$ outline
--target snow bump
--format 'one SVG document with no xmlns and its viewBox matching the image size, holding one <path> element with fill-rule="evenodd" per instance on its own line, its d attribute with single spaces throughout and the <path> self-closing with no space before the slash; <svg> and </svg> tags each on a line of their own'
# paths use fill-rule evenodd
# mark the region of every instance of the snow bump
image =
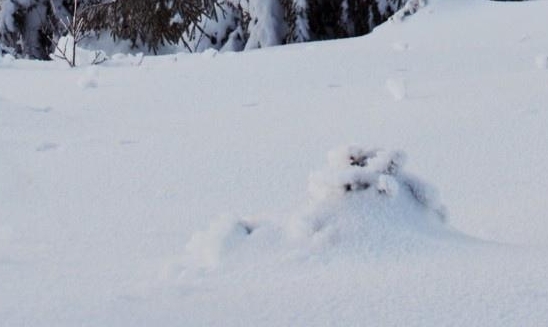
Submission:
<svg viewBox="0 0 548 327">
<path fill-rule="evenodd" d="M 231 258 L 237 258 L 236 262 L 254 263 L 268 257 L 282 258 L 295 257 L 300 258 L 321 257 L 327 260 L 334 257 L 346 256 L 368 260 L 372 257 L 397 257 L 403 254 L 436 248 L 443 240 L 454 236 L 445 226 L 445 211 L 438 201 L 437 192 L 430 186 L 403 171 L 405 156 L 402 152 L 371 149 L 353 145 L 338 148 L 328 153 L 328 167 L 311 174 L 309 186 L 310 199 L 308 203 L 288 215 L 269 215 L 239 219 L 224 217 L 212 223 L 207 230 L 196 232 L 186 246 L 185 262 L 187 268 L 211 269 L 230 264 Z"/>
</svg>

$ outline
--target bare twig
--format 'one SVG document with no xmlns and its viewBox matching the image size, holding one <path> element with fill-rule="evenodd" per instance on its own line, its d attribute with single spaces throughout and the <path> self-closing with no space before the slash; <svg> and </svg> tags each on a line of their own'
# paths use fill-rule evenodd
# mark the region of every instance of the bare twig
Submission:
<svg viewBox="0 0 548 327">
<path fill-rule="evenodd" d="M 91 65 L 97 65 L 102 63 L 106 61 L 107 59 L 106 57 L 102 56 L 101 57 L 102 53 L 101 51 L 95 51 L 95 56 L 91 63 Z"/>
<path fill-rule="evenodd" d="M 72 37 L 72 53 L 67 54 L 68 41 L 66 41 L 62 50 L 59 46 L 59 42 L 50 37 L 48 38 L 55 46 L 58 52 L 60 52 L 54 56 L 65 60 L 71 68 L 76 66 L 76 51 L 78 43 L 87 38 L 88 36 L 86 25 L 86 20 L 82 13 L 94 8 L 114 3 L 118 0 L 111 0 L 85 6 L 79 5 L 78 0 L 74 0 L 74 4 L 72 18 L 66 17 L 66 19 L 59 19 L 59 22 L 65 30 L 67 34 Z M 101 52 L 96 50 L 95 57 L 91 63 L 92 65 L 99 64 L 105 61 L 106 58 L 100 56 Z M 54 11 L 56 10 L 52 0 L 49 0 Z M 54 14 L 58 17 L 57 13 Z"/>
</svg>

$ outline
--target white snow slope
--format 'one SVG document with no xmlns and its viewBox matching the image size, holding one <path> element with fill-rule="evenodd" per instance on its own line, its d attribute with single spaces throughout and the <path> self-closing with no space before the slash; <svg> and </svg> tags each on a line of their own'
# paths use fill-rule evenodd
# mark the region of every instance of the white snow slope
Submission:
<svg viewBox="0 0 548 327">
<path fill-rule="evenodd" d="M 242 53 L 184 54 L 146 58 L 119 55 L 98 67 L 69 69 L 64 62 L 37 62 L 0 58 L 0 326 L 546 326 L 548 319 L 548 175 L 544 166 L 548 161 L 548 1 L 496 2 L 481 0 L 436 0 L 403 22 L 386 23 L 367 36 L 354 39 L 286 46 Z M 328 150 L 355 143 L 388 150 L 403 150 L 407 155 L 404 175 L 390 176 L 370 167 L 348 166 L 349 154 L 359 148 L 344 148 L 330 156 L 331 168 L 323 169 Z M 446 225 L 437 219 L 435 202 L 416 203 L 406 183 L 409 173 L 434 186 L 447 213 Z M 342 186 L 350 181 L 357 190 L 345 193 Z"/>
</svg>

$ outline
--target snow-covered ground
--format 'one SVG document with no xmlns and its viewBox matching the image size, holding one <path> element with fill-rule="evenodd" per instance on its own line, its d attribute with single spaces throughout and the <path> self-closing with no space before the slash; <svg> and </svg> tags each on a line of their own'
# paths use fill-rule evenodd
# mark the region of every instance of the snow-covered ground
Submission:
<svg viewBox="0 0 548 327">
<path fill-rule="evenodd" d="M 71 69 L 63 62 L 37 62 L 0 58 L 0 326 L 544 326 L 548 320 L 548 175 L 544 166 L 548 160 L 548 1 L 496 2 L 481 0 L 434 0 L 414 15 L 399 22 L 386 23 L 367 36 L 353 39 L 294 45 L 240 53 L 206 53 L 148 57 L 118 55 L 100 66 Z M 364 144 L 366 149 L 402 150 L 407 155 L 401 176 L 368 165 L 350 166 L 351 144 Z M 408 181 L 437 188 L 438 199 L 417 196 Z"/>
</svg>

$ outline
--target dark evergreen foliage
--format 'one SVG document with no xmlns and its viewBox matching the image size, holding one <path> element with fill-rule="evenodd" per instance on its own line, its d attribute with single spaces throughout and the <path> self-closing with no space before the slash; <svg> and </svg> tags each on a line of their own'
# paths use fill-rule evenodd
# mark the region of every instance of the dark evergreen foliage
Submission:
<svg viewBox="0 0 548 327">
<path fill-rule="evenodd" d="M 387 20 L 395 11 L 403 6 L 405 0 L 388 0 L 388 5 L 385 9 L 380 7 L 379 1 L 375 0 L 306 0 L 307 5 L 306 10 L 300 10 L 295 4 L 295 0 L 281 0 L 286 12 L 286 18 L 289 25 L 289 32 L 288 40 L 299 39 L 298 35 L 293 34 L 297 29 L 297 20 L 305 18 L 307 19 L 309 31 L 308 30 L 309 39 L 314 40 L 320 40 L 359 36 L 369 33 L 376 26 Z"/>
<path fill-rule="evenodd" d="M 114 39 L 130 40 L 134 47 L 145 46 L 155 53 L 162 45 L 179 43 L 184 33 L 192 33 L 191 28 L 196 28 L 205 13 L 206 18 L 214 13 L 215 0 L 118 0 L 104 5 L 94 7 L 86 12 L 85 16 L 89 29 L 95 31 L 109 31 Z"/>
<path fill-rule="evenodd" d="M 94 32 L 98 36 L 108 32 L 114 40 L 129 40 L 134 48 L 144 48 L 155 53 L 163 46 L 183 42 L 190 51 L 211 47 L 219 49 L 230 43 L 229 50 L 239 50 L 262 46 L 262 40 L 257 40 L 258 35 L 266 35 L 256 29 L 272 29 L 276 32 L 265 34 L 276 35 L 275 41 L 268 40 L 267 45 L 274 43 L 292 43 L 357 36 L 367 34 L 376 26 L 386 20 L 405 4 L 406 0 L 314 0 L 278 0 L 272 3 L 272 8 L 282 8 L 281 16 L 278 10 L 276 15 L 264 12 L 259 15 L 249 10 L 252 5 L 264 4 L 260 0 L 77 0 L 4 0 L 0 3 L 10 3 L 9 10 L 3 12 L 4 22 L 0 15 L 0 43 L 17 54 L 39 59 L 49 59 L 49 54 L 53 52 L 56 40 L 70 30 L 67 26 L 74 23 L 72 16 L 75 12 L 84 34 Z M 6 25 L 6 16 L 8 14 L 10 23 Z M 269 24 L 257 24 L 262 21 Z"/>
<path fill-rule="evenodd" d="M 155 53 L 162 45 L 176 43 L 182 40 L 183 33 L 189 33 L 191 28 L 197 28 L 202 17 L 211 17 L 216 0 L 78 0 L 76 11 L 85 32 L 93 32 L 109 31 L 114 39 L 130 40 L 134 46 L 144 46 Z M 55 47 L 55 40 L 60 36 L 67 33 L 67 25 L 71 22 L 75 0 L 33 0 L 29 1 L 13 0 L 4 0 L 10 2 L 16 10 L 3 14 L 12 16 L 14 28 L 10 25 L 0 28 L 0 42 L 6 46 L 14 49 L 17 54 L 36 59 L 49 59 L 49 54 L 53 52 Z"/>
</svg>

